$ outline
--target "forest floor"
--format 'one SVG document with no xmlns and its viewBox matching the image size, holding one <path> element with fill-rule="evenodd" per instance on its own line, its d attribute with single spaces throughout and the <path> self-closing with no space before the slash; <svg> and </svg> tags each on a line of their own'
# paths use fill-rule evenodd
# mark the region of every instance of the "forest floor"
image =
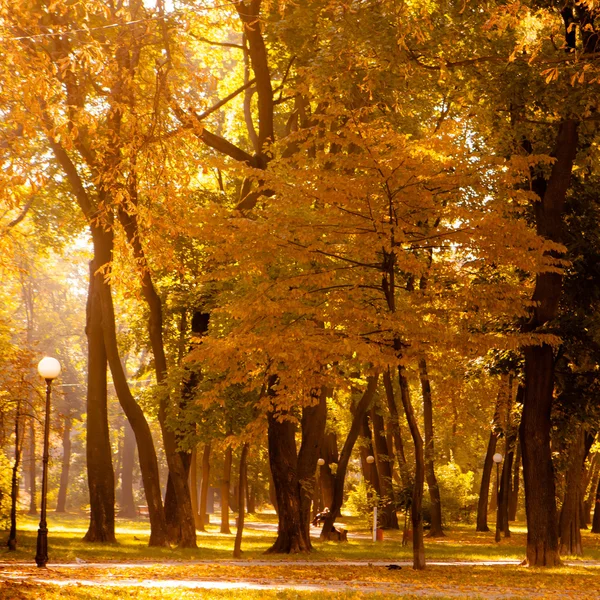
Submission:
<svg viewBox="0 0 600 600">
<path fill-rule="evenodd" d="M 219 533 L 218 525 L 210 525 L 206 533 L 198 533 L 198 549 L 191 550 L 147 548 L 148 521 L 118 521 L 117 532 L 118 544 L 94 545 L 80 541 L 86 529 L 86 519 L 77 515 L 49 515 L 50 561 L 47 569 L 38 569 L 33 562 L 37 525 L 35 518 L 19 516 L 19 548 L 16 552 L 0 551 L 0 599 L 15 600 L 43 599 L 108 600 L 131 598 L 142 600 L 216 599 L 227 598 L 249 600 L 335 600 L 343 598 L 377 600 L 392 598 L 471 598 L 494 599 L 525 598 L 600 598 L 600 536 L 584 532 L 585 559 L 565 560 L 565 566 L 555 569 L 528 569 L 518 565 L 524 554 L 525 534 L 523 527 L 515 524 L 512 536 L 495 545 L 493 532 L 475 533 L 473 525 L 457 524 L 448 527 L 446 538 L 426 539 L 427 570 L 414 572 L 411 567 L 411 548 L 401 545 L 401 532 L 385 532 L 384 542 L 371 542 L 365 522 L 344 518 L 344 524 L 356 535 L 344 544 L 314 541 L 315 551 L 309 556 L 264 557 L 264 552 L 274 540 L 273 515 L 258 515 L 244 532 L 244 559 L 232 560 L 233 536 Z M 403 568 L 390 570 L 386 567 L 392 564 Z"/>
</svg>

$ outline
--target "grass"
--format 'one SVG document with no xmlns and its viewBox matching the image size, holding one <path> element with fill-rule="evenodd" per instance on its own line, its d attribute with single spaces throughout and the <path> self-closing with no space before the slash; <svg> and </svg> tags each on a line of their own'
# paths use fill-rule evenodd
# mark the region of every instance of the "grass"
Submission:
<svg viewBox="0 0 600 600">
<path fill-rule="evenodd" d="M 117 520 L 117 544 L 103 545 L 82 542 L 88 523 L 87 517 L 74 514 L 57 515 L 48 513 L 50 562 L 73 562 L 77 558 L 89 561 L 178 561 L 231 559 L 235 535 L 220 534 L 218 525 L 208 525 L 206 533 L 198 532 L 198 549 L 148 548 L 149 525 L 147 520 Z M 427 560 L 466 560 L 471 561 L 512 559 L 521 560 L 524 556 L 526 533 L 523 525 L 512 525 L 512 537 L 495 544 L 493 532 L 476 533 L 473 525 L 456 524 L 446 529 L 446 538 L 425 539 Z M 410 561 L 412 557 L 411 546 L 401 546 L 402 532 L 385 531 L 383 542 L 373 543 L 368 537 L 370 533 L 359 520 L 349 517 L 343 519 L 343 525 L 352 532 L 365 534 L 363 539 L 351 539 L 348 543 L 324 542 L 314 540 L 314 552 L 308 555 L 278 557 L 268 556 L 269 560 L 278 559 L 285 561 L 302 560 L 371 560 Z M 0 549 L 0 561 L 30 561 L 34 555 L 38 523 L 37 518 L 19 514 L 18 548 L 16 552 L 10 552 L 5 548 Z M 245 528 L 243 541 L 244 559 L 266 559 L 264 553 L 274 541 L 274 533 Z M 585 558 L 600 560 L 600 536 L 583 531 Z M 254 521 L 276 523 L 276 516 L 271 514 L 251 516 Z"/>
</svg>

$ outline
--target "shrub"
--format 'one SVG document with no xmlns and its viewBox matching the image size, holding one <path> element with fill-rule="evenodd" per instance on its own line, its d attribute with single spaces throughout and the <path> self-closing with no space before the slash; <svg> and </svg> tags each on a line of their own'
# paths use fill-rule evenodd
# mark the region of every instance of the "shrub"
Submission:
<svg viewBox="0 0 600 600">
<path fill-rule="evenodd" d="M 453 521 L 470 520 L 471 514 L 475 508 L 477 500 L 477 494 L 473 493 L 474 481 L 474 472 L 468 471 L 463 473 L 459 466 L 452 459 L 448 464 L 436 467 L 436 473 L 441 499 L 442 509 L 445 519 Z"/>
</svg>

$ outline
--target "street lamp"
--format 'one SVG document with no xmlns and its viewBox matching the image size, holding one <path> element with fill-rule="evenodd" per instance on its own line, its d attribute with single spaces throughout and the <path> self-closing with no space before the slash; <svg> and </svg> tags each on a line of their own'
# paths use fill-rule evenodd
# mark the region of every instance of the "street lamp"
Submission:
<svg viewBox="0 0 600 600">
<path fill-rule="evenodd" d="M 377 542 L 377 505 L 375 502 L 373 510 L 373 519 L 372 536 L 373 542 Z M 370 465 L 374 463 L 375 459 L 371 454 L 366 457 L 366 462 Z"/>
<path fill-rule="evenodd" d="M 323 466 L 325 464 L 325 460 L 323 458 L 319 458 L 317 462 L 318 466 Z"/>
<path fill-rule="evenodd" d="M 38 363 L 38 373 L 46 380 L 46 397 L 44 431 L 44 444 L 43 449 L 42 472 L 41 509 L 41 515 L 37 539 L 37 550 L 35 560 L 38 567 L 45 567 L 48 561 L 48 544 L 47 540 L 48 532 L 46 517 L 47 491 L 47 484 L 49 449 L 50 410 L 51 388 L 52 381 L 61 373 L 61 367 L 59 361 L 51 357 L 45 357 Z"/>
<path fill-rule="evenodd" d="M 496 526 L 495 541 L 499 542 L 501 538 L 500 531 L 501 533 L 501 525 L 500 521 L 501 517 L 500 487 L 499 472 L 499 466 L 503 459 L 502 454 L 496 452 L 493 456 L 493 460 L 496 465 L 497 470 L 496 487 L 497 512 L 496 519 Z"/>
</svg>

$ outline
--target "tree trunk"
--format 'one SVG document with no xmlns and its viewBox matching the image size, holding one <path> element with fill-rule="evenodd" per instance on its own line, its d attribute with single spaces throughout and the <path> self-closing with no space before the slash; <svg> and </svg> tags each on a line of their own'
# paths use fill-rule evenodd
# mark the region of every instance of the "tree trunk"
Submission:
<svg viewBox="0 0 600 600">
<path fill-rule="evenodd" d="M 135 400 L 129 388 L 124 370 L 120 358 L 116 336 L 115 317 L 110 285 L 100 275 L 101 283 L 102 315 L 102 329 L 107 356 L 116 392 L 120 403 L 135 434 L 142 477 L 149 514 L 151 530 L 149 546 L 168 546 L 168 534 L 163 506 L 157 458 L 153 440 L 147 421 L 142 410 Z M 112 257 L 113 240 L 112 232 L 90 224 L 93 239 L 95 256 L 99 256 L 98 263 L 102 269 L 108 268 Z"/>
<path fill-rule="evenodd" d="M 158 415 L 171 484 L 167 489 L 173 492 L 168 505 L 177 507 L 167 513 L 167 519 L 175 517 L 178 522 L 176 526 L 168 529 L 175 529 L 179 546 L 187 548 L 197 548 L 195 522 L 188 483 L 188 475 L 190 460 L 189 454 L 178 450 L 177 434 L 167 422 L 169 417 L 168 410 L 169 398 L 163 394 L 160 401 Z M 135 209 L 138 188 L 131 186 L 130 193 L 132 205 L 131 212 L 127 212 L 121 207 L 118 214 L 135 257 L 140 267 L 139 272 L 143 294 L 149 310 L 148 317 L 148 331 L 154 357 L 155 372 L 158 384 L 165 383 L 168 369 L 163 340 L 163 326 L 162 301 L 155 289 L 150 269 L 147 263 L 141 242 Z"/>
<path fill-rule="evenodd" d="M 432 397 L 426 359 L 422 358 L 418 361 L 423 400 L 423 410 L 425 441 L 424 451 L 425 469 L 426 478 L 428 486 L 431 505 L 431 527 L 427 537 L 445 537 L 442 526 L 442 514 L 440 494 L 434 467 L 434 439 L 433 422 Z"/>
<path fill-rule="evenodd" d="M 373 439 L 376 452 L 375 455 L 381 493 L 380 509 L 381 513 L 380 521 L 382 529 L 399 529 L 398 521 L 395 508 L 395 500 L 392 483 L 392 473 L 391 464 L 389 459 L 390 453 L 387 446 L 385 435 L 384 421 L 382 416 L 378 413 L 376 407 L 371 407 L 371 418 L 373 425 Z"/>
<path fill-rule="evenodd" d="M 426 565 L 425 559 L 423 533 L 422 503 L 425 473 L 424 454 L 424 446 L 410 398 L 408 382 L 404 373 L 404 368 L 399 366 L 398 371 L 402 402 L 415 449 L 415 469 L 411 505 L 411 518 L 413 529 L 413 569 L 418 570 L 424 569 Z"/>
<path fill-rule="evenodd" d="M 275 485 L 273 479 L 272 473 L 270 467 L 268 471 L 269 483 L 269 499 L 274 508 L 277 514 L 279 512 L 278 508 L 276 491 L 275 490 Z M 235 513 L 237 510 L 237 501 L 234 507 L 232 502 L 232 509 Z"/>
<path fill-rule="evenodd" d="M 518 506 L 519 490 L 520 475 L 521 449 L 520 442 L 517 440 L 517 445 L 513 471 L 512 484 L 510 492 L 508 510 L 508 521 L 515 521 Z"/>
<path fill-rule="evenodd" d="M 520 430 L 526 500 L 527 534 L 527 563 L 531 566 L 556 566 L 560 564 L 557 529 L 554 474 L 550 444 L 550 417 L 553 387 L 553 351 L 549 345 L 525 347 L 525 372 L 526 380 L 525 401 Z"/>
<path fill-rule="evenodd" d="M 348 465 L 355 443 L 358 437 L 363 419 L 376 393 L 378 379 L 378 375 L 367 377 L 367 387 L 361 398 L 354 409 L 352 422 L 339 458 L 338 466 L 335 474 L 333 496 L 329 514 L 324 522 L 321 534 L 321 539 L 328 539 L 329 534 L 333 531 L 335 521 L 339 515 L 343 500 L 344 483 Z"/>
<path fill-rule="evenodd" d="M 114 507 L 115 499 L 114 477 L 108 420 L 107 397 L 107 359 L 102 328 L 102 314 L 100 292 L 102 274 L 95 274 L 99 266 L 96 258 L 90 264 L 90 278 L 88 298 L 86 331 L 88 343 L 88 367 L 86 447 L 86 459 L 90 504 L 90 525 L 83 539 L 88 542 L 116 543 Z"/>
<path fill-rule="evenodd" d="M 594 512 L 592 523 L 591 533 L 600 533 L 600 478 L 596 487 L 595 493 Z"/>
<path fill-rule="evenodd" d="M 526 563 L 531 566 L 554 566 L 560 564 L 558 545 L 554 473 L 550 445 L 550 422 L 554 383 L 554 357 L 551 345 L 525 346 L 525 392 L 520 434 L 522 453 L 528 536 Z M 539 176 L 532 179 L 532 186 L 540 199 L 534 203 L 537 231 L 539 235 L 555 243 L 562 243 L 562 217 L 566 194 L 570 184 L 571 173 L 578 146 L 578 122 L 567 119 L 560 124 L 553 154 L 554 161 L 548 181 Z M 529 322 L 522 328 L 525 333 L 535 331 L 557 316 L 562 289 L 563 274 L 545 270 L 537 275 L 532 299 L 535 305 Z"/>
<path fill-rule="evenodd" d="M 28 515 L 37 515 L 36 500 L 36 455 L 35 432 L 35 420 L 33 415 L 30 420 L 29 459 L 29 485 L 30 499 Z"/>
<path fill-rule="evenodd" d="M 581 494 L 581 480 L 585 455 L 583 426 L 582 425 L 571 445 L 570 452 L 570 460 L 566 475 L 565 492 L 559 521 L 560 555 L 582 556 L 583 552 L 580 526 Z"/>
<path fill-rule="evenodd" d="M 200 521 L 198 497 L 198 481 L 197 446 L 192 450 L 191 457 L 189 479 L 190 494 L 196 529 L 200 530 Z"/>
<path fill-rule="evenodd" d="M 590 477 L 589 490 L 584 504 L 585 518 L 586 525 L 591 524 L 592 518 L 591 512 L 594 505 L 595 504 L 596 492 L 600 478 L 600 462 L 597 454 L 594 454 L 594 458 L 593 471 Z"/>
<path fill-rule="evenodd" d="M 135 454 L 136 446 L 134 433 L 128 421 L 125 421 L 122 456 L 121 480 L 120 493 L 120 507 L 119 516 L 125 518 L 136 518 L 136 509 L 133 491 L 133 473 L 135 461 Z"/>
<path fill-rule="evenodd" d="M 330 464 L 338 464 L 337 437 L 335 432 L 326 432 L 323 441 L 321 448 L 321 456 L 325 462 L 320 469 L 320 475 L 322 498 L 323 507 L 331 508 L 333 499 L 334 482 L 335 477 L 331 469 Z"/>
<path fill-rule="evenodd" d="M 70 414 L 67 414 L 64 418 L 63 433 L 63 437 L 62 441 L 63 445 L 63 452 L 61 473 L 56 510 L 57 513 L 62 513 L 66 512 L 67 498 L 71 451 L 71 442 L 70 435 L 72 427 L 72 418 Z"/>
<path fill-rule="evenodd" d="M 486 454 L 484 461 L 483 469 L 478 502 L 477 517 L 476 531 L 481 532 L 485 532 L 489 531 L 489 527 L 487 523 L 488 506 L 490 482 L 493 465 L 493 456 L 495 452 L 497 443 L 497 437 L 493 429 L 490 433 Z"/>
<path fill-rule="evenodd" d="M 268 437 L 269 459 L 277 499 L 278 511 L 278 532 L 276 541 L 267 552 L 272 553 L 290 553 L 310 552 L 311 548 L 310 542 L 305 533 L 302 518 L 302 506 L 299 491 L 299 478 L 295 439 L 296 426 L 284 411 L 275 412 L 271 411 L 267 414 L 268 422 Z"/>
<path fill-rule="evenodd" d="M 517 439 L 517 429 L 513 421 L 512 411 L 513 407 L 512 386 L 513 377 L 510 374 L 506 410 L 505 441 L 505 454 L 502 469 L 502 477 L 500 489 L 500 498 L 501 504 L 499 508 L 500 520 L 501 529 L 505 537 L 510 537 L 509 518 L 509 502 L 516 441 Z M 520 385 L 517 392 L 518 399 L 517 400 L 518 404 L 522 404 L 524 388 Z"/>
<path fill-rule="evenodd" d="M 395 399 L 391 375 L 389 369 L 383 373 L 383 380 L 386 393 L 387 404 L 390 415 L 390 419 L 389 424 L 396 450 L 396 457 L 398 461 L 399 469 L 403 487 L 407 489 L 411 487 L 412 481 L 408 465 L 405 454 L 400 425 L 399 415 Z"/>
<path fill-rule="evenodd" d="M 200 497 L 200 508 L 199 512 L 200 520 L 200 526 L 197 528 L 201 531 L 206 531 L 205 526 L 207 519 L 207 502 L 210 483 L 209 479 L 210 477 L 210 464 L 211 442 L 209 442 L 204 444 L 202 460 L 202 477 Z"/>
<path fill-rule="evenodd" d="M 21 435 L 21 400 L 17 399 L 15 414 L 15 457 L 12 471 L 11 490 L 10 530 L 7 545 L 10 551 L 15 551 L 17 548 L 17 506 L 19 486 L 18 483 L 18 474 L 21 458 L 21 448 L 22 444 Z"/>
<path fill-rule="evenodd" d="M 501 474 L 500 491 L 499 496 L 500 504 L 498 508 L 499 522 L 499 529 L 504 535 L 504 537 L 510 537 L 510 531 L 508 519 L 508 506 L 510 486 L 510 482 L 512 473 L 513 459 L 513 451 L 509 450 L 510 440 L 506 436 L 505 453 Z"/>
<path fill-rule="evenodd" d="M 239 466 L 238 499 L 239 512 L 237 524 L 236 535 L 234 545 L 233 558 L 241 558 L 242 554 L 241 545 L 245 518 L 244 495 L 244 490 L 246 486 L 247 476 L 247 458 L 249 445 L 246 441 L 242 448 Z"/>
<path fill-rule="evenodd" d="M 232 448 L 229 444 L 225 451 L 224 465 L 223 470 L 223 477 L 221 483 L 221 524 L 220 531 L 221 533 L 230 534 L 229 515 L 229 503 L 230 485 L 232 461 Z"/>
<path fill-rule="evenodd" d="M 363 481 L 367 483 L 373 492 L 379 497 L 381 497 L 381 489 L 379 475 L 375 462 L 370 464 L 367 461 L 367 456 L 373 456 L 374 458 L 376 453 L 373 447 L 373 436 L 370 425 L 369 418 L 369 414 L 365 413 L 362 420 L 360 435 L 361 436 L 360 455 L 361 468 L 363 476 Z M 372 495 L 369 491 L 369 497 Z"/>
<path fill-rule="evenodd" d="M 327 397 L 331 395 L 331 391 L 323 387 L 317 397 L 316 390 L 312 394 L 315 404 L 303 407 L 301 423 L 301 443 L 297 458 L 298 480 L 301 512 L 300 516 L 302 531 L 308 547 L 312 549 L 310 537 L 311 508 L 316 486 L 317 463 L 325 430 L 327 414 Z"/>
</svg>

